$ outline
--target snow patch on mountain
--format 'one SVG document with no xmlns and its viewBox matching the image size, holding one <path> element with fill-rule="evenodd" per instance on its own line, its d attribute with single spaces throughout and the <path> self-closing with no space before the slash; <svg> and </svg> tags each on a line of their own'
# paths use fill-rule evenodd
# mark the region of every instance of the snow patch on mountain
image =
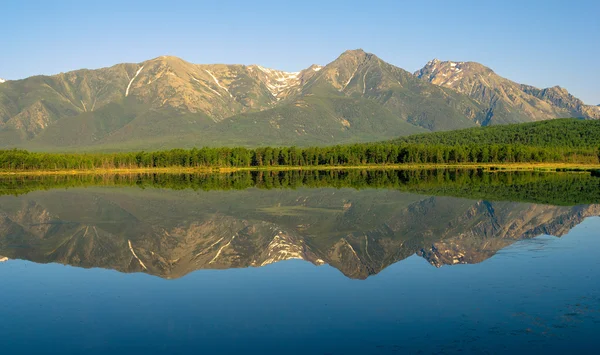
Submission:
<svg viewBox="0 0 600 355">
<path fill-rule="evenodd" d="M 125 97 L 127 97 L 129 93 L 130 88 L 133 82 L 137 77 L 144 67 L 145 66 L 141 66 L 137 71 L 135 75 L 130 81 L 126 89 Z"/>
<path fill-rule="evenodd" d="M 219 96 L 223 96 L 220 93 L 209 86 L 207 85 L 205 85 L 205 83 L 199 80 L 192 76 L 191 75 L 191 79 L 207 88 L 217 95 Z"/>
<path fill-rule="evenodd" d="M 339 91 L 343 91 L 350 83 L 354 77 L 358 70 L 358 67 L 357 67 L 349 78 L 345 84 Z"/>
<path fill-rule="evenodd" d="M 259 65 L 255 65 L 248 68 L 251 70 L 257 69 L 263 74 L 259 76 L 273 97 L 280 99 L 279 97 L 281 93 L 292 87 L 298 86 L 300 83 L 300 76 L 301 72 L 286 72 L 278 70 L 266 68 Z"/>
<path fill-rule="evenodd" d="M 465 62 L 455 62 L 451 61 L 443 62 L 435 59 L 428 62 L 424 68 L 413 74 L 419 77 L 427 77 L 431 83 L 438 85 L 451 87 L 456 83 L 463 78 L 463 70 L 465 67 Z"/>
<path fill-rule="evenodd" d="M 224 90 L 228 93 L 230 97 L 234 97 L 232 95 L 227 88 L 222 85 L 221 84 L 218 79 L 217 79 L 213 73 L 205 69 L 205 73 L 206 72 L 212 77 L 215 82 L 220 88 Z"/>
<path fill-rule="evenodd" d="M 7 81 L 1 78 L 0 79 L 0 83 L 3 83 Z"/>
</svg>

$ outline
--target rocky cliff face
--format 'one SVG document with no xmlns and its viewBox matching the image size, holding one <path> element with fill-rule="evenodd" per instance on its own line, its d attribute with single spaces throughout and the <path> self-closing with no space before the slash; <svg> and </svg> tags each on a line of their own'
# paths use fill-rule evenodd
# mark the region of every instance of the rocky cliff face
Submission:
<svg viewBox="0 0 600 355">
<path fill-rule="evenodd" d="M 565 89 L 558 87 L 540 89 L 527 85 L 519 84 L 499 76 L 490 69 L 478 63 L 470 62 L 463 62 L 441 61 L 435 59 L 427 63 L 422 69 L 414 73 L 417 77 L 437 85 L 449 88 L 455 91 L 469 96 L 485 107 L 486 115 L 478 124 L 483 125 L 525 122 L 550 119 L 560 117 L 582 117 L 590 119 L 600 119 L 599 113 L 587 106 L 580 100 L 568 93 Z"/>
<path fill-rule="evenodd" d="M 165 278 L 178 278 L 198 269 L 220 269 L 263 266 L 284 260 L 299 259 L 318 265 L 327 263 L 351 278 L 364 279 L 379 272 L 388 266 L 417 253 L 436 266 L 481 262 L 515 241 L 545 234 L 562 236 L 586 217 L 600 215 L 600 205 L 561 207 L 519 203 L 476 201 L 443 197 L 427 197 L 397 193 L 391 194 L 369 191 L 340 190 L 268 191 L 257 191 L 233 193 L 207 193 L 201 198 L 175 192 L 140 194 L 129 191 L 117 193 L 101 189 L 39 192 L 20 197 L 0 196 L 0 254 L 12 259 L 24 259 L 42 263 L 57 262 L 85 268 L 98 267 L 113 269 L 123 272 L 142 272 Z"/>
</svg>

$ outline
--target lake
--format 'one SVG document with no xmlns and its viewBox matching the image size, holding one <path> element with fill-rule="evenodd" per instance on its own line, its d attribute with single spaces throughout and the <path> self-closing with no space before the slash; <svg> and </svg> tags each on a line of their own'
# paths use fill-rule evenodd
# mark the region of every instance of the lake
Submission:
<svg viewBox="0 0 600 355">
<path fill-rule="evenodd" d="M 568 173 L 441 170 L 377 171 L 245 172 L 219 175 L 17 176 L 0 178 L 0 348 L 3 353 L 94 354 L 139 354 L 253 353 L 262 354 L 527 353 L 596 353 L 600 321 L 600 261 L 595 251 L 600 249 L 600 180 L 586 173 Z"/>
</svg>

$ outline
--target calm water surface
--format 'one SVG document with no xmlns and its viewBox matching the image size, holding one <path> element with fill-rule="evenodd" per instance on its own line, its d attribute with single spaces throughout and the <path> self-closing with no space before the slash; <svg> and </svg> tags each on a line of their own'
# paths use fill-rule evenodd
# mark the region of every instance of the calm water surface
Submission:
<svg viewBox="0 0 600 355">
<path fill-rule="evenodd" d="M 477 198 L 422 194 L 394 189 L 311 188 L 202 191 L 114 186 L 89 186 L 0 196 L 0 259 L 8 259 L 0 264 L 0 347 L 3 353 L 108 354 L 162 354 L 217 353 L 298 354 L 483 353 L 596 353 L 600 322 L 600 234 L 600 205 L 585 203 L 540 204 L 523 195 L 498 201 Z"/>
</svg>

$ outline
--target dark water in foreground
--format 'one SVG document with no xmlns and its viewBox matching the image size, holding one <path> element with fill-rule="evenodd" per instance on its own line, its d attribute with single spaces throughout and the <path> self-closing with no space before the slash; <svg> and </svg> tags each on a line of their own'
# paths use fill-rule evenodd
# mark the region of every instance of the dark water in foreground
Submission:
<svg viewBox="0 0 600 355">
<path fill-rule="evenodd" d="M 101 184 L 38 191 L 28 187 L 29 194 L 0 196 L 0 259 L 9 259 L 0 263 L 0 348 L 2 353 L 169 354 L 208 353 L 307 354 L 478 353 L 596 353 L 600 322 L 600 217 L 600 201 L 579 201 L 573 196 L 556 196 L 566 178 L 530 177 L 489 191 L 466 182 L 448 181 L 408 188 L 363 189 L 295 186 L 294 190 L 256 188 L 204 191 L 182 190 Z M 531 191 L 549 189 L 546 196 L 531 196 Z M 505 199 L 483 199 L 485 193 Z M 597 182 L 585 179 L 588 190 Z M 557 204 L 539 204 L 540 198 Z"/>
</svg>

